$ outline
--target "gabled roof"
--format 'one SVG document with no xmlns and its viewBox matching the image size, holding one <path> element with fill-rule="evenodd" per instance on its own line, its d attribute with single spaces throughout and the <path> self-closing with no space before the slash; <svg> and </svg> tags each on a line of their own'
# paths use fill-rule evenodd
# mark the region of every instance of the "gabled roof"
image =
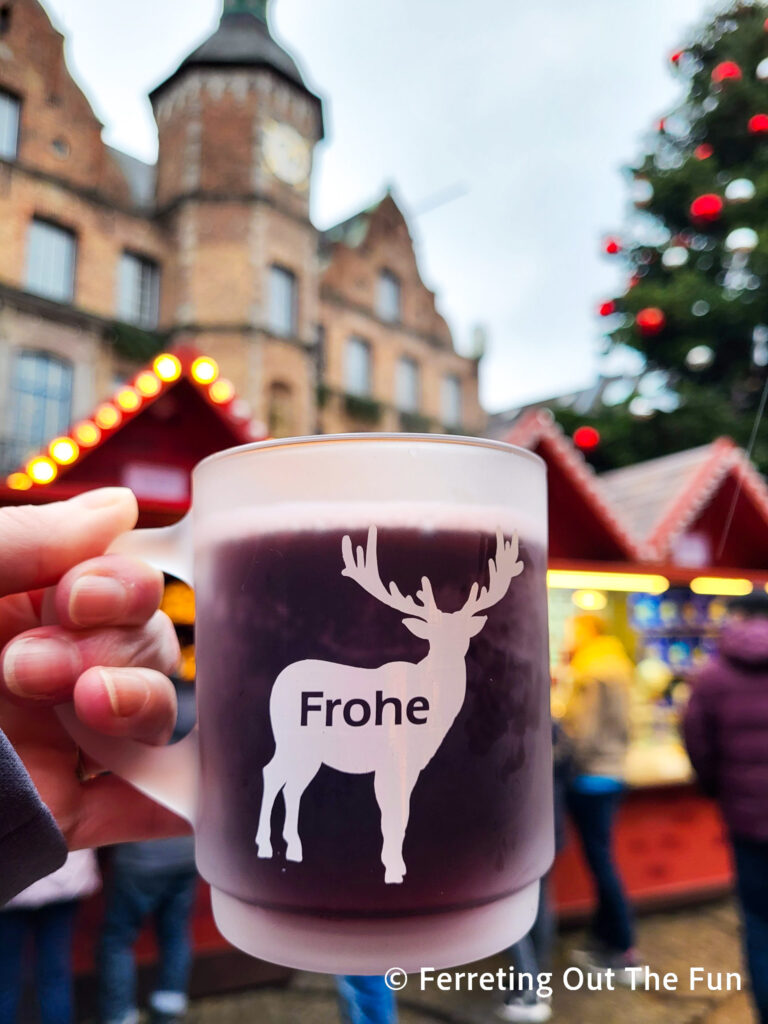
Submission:
<svg viewBox="0 0 768 1024">
<path fill-rule="evenodd" d="M 712 453 L 712 444 L 702 446 L 604 473 L 600 475 L 601 483 L 637 536 L 646 539 L 650 538 L 668 506 L 674 504 L 680 493 L 688 488 L 702 472 L 704 477 L 708 477 Z"/>
<path fill-rule="evenodd" d="M 110 399 L 99 404 L 90 418 L 74 424 L 66 435 L 50 439 L 48 448 L 29 460 L 0 485 L 0 504 L 21 499 L 33 502 L 57 500 L 97 486 L 132 485 L 125 468 L 134 465 L 153 476 L 158 485 L 158 494 L 163 491 L 162 472 L 181 480 L 203 458 L 214 452 L 263 438 L 266 430 L 251 420 L 251 407 L 237 396 L 232 383 L 220 377 L 215 361 L 191 348 L 183 348 L 158 356 Z M 167 489 L 167 501 L 161 495 L 155 504 L 170 508 L 183 507 L 188 499 L 181 497 L 179 484 Z"/>
<path fill-rule="evenodd" d="M 605 561 L 639 561 L 648 554 L 626 527 L 594 472 L 563 432 L 548 410 L 535 410 L 522 416 L 503 439 L 508 442 L 537 453 L 548 465 L 550 557 Z"/>
<path fill-rule="evenodd" d="M 372 219 L 379 210 L 385 203 L 390 204 L 393 211 L 405 222 L 404 214 L 398 205 L 390 187 L 384 195 L 365 208 L 320 233 L 321 245 L 327 248 L 338 242 L 351 248 L 356 248 L 365 242 Z"/>
<path fill-rule="evenodd" d="M 604 474 L 601 479 L 609 493 L 658 559 L 672 559 L 677 541 L 687 533 L 696 532 L 708 536 L 712 543 L 710 564 L 759 569 L 768 556 L 768 486 L 740 448 L 730 438 L 720 438 L 710 444 Z"/>
<path fill-rule="evenodd" d="M 149 209 L 154 205 L 157 165 L 148 164 L 132 156 L 112 147 L 106 146 L 107 152 L 117 164 L 124 176 L 129 187 L 132 199 L 136 206 L 143 209 Z"/>
</svg>

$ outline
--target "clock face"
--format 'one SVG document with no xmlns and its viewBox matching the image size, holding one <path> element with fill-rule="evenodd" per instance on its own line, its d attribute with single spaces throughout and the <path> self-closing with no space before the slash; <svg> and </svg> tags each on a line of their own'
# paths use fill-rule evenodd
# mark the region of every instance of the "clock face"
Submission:
<svg viewBox="0 0 768 1024">
<path fill-rule="evenodd" d="M 265 126 L 263 136 L 263 149 L 265 163 L 269 171 L 282 181 L 292 186 L 303 186 L 308 180 L 311 168 L 311 144 L 291 126 L 270 120 Z"/>
</svg>

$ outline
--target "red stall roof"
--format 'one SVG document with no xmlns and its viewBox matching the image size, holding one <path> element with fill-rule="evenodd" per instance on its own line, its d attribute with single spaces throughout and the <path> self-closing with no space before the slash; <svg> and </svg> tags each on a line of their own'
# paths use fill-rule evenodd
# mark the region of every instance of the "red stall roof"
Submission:
<svg viewBox="0 0 768 1024">
<path fill-rule="evenodd" d="M 720 438 L 711 444 L 603 474 L 600 479 L 628 522 L 651 550 L 656 560 L 694 567 L 710 566 L 762 570 L 768 565 L 768 486 L 740 448 L 730 438 Z"/>
<path fill-rule="evenodd" d="M 554 559 L 606 562 L 641 561 L 647 558 L 649 552 L 633 536 L 631 530 L 623 521 L 595 472 L 565 435 L 548 410 L 538 409 L 525 414 L 514 424 L 504 440 L 532 451 L 544 459 L 548 468 L 550 557 Z"/>
<path fill-rule="evenodd" d="M 102 486 L 129 486 L 136 492 L 146 525 L 147 516 L 160 520 L 184 513 L 190 501 L 190 472 L 201 459 L 220 450 L 263 438 L 266 431 L 252 420 L 249 404 L 238 398 L 232 383 L 220 377 L 215 361 L 193 349 L 185 348 L 158 356 L 132 380 L 94 410 L 90 418 L 73 425 L 68 434 L 51 440 L 48 447 L 0 483 L 0 504 L 40 503 L 69 498 L 83 491 Z"/>
</svg>

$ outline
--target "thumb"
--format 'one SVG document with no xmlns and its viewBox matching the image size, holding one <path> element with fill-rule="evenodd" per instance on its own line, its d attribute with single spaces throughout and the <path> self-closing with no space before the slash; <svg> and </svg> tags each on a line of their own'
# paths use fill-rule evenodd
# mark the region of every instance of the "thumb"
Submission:
<svg viewBox="0 0 768 1024">
<path fill-rule="evenodd" d="M 128 488 L 106 488 L 87 492 L 68 501 L 38 506 L 11 506 L 0 508 L 0 596 L 18 593 L 49 586 L 57 582 L 65 572 L 82 561 L 103 554 L 114 539 L 135 526 L 139 514 L 135 495 Z"/>
</svg>

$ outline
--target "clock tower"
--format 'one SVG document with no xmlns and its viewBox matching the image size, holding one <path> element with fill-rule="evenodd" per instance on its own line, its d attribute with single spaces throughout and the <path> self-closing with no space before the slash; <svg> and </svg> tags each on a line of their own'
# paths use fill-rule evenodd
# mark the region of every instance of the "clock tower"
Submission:
<svg viewBox="0 0 768 1024">
<path fill-rule="evenodd" d="M 314 372 L 318 314 L 318 237 L 308 216 L 314 148 L 323 136 L 322 102 L 308 87 L 295 61 L 272 36 L 268 0 L 225 0 L 219 26 L 151 95 L 159 136 L 157 210 L 172 238 L 172 253 L 164 278 L 174 314 L 173 340 L 195 345 L 218 359 L 223 374 L 230 377 L 272 433 L 301 434 L 314 428 Z"/>
</svg>

